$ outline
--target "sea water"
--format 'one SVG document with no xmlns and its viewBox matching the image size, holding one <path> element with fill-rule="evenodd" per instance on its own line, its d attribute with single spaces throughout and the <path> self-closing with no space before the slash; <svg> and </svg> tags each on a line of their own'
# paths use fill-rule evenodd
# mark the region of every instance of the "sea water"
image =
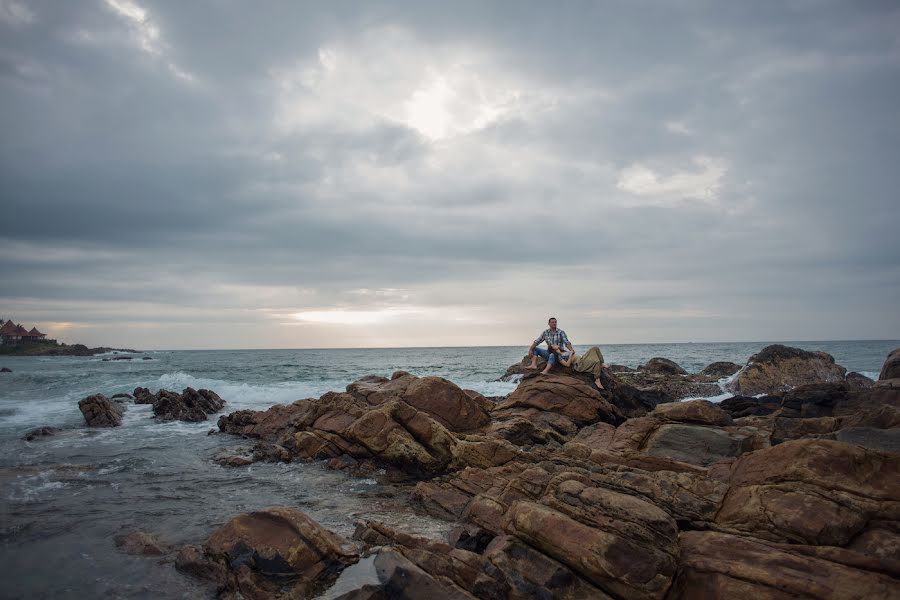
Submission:
<svg viewBox="0 0 900 600">
<path fill-rule="evenodd" d="M 212 389 L 227 401 L 225 412 L 247 408 L 259 410 L 345 388 L 347 384 L 367 374 L 387 376 L 399 369 L 418 375 L 438 375 L 489 396 L 506 395 L 516 384 L 498 380 L 508 366 L 521 360 L 526 347 L 304 350 L 162 351 L 135 354 L 131 360 L 106 360 L 117 356 L 73 357 L 1 357 L 0 364 L 14 370 L 0 375 L 0 564 L 4 570 L 2 597 L 45 598 L 127 597 L 132 598 L 191 598 L 212 593 L 203 584 L 178 573 L 167 559 L 124 555 L 115 549 L 114 536 L 136 530 L 148 531 L 172 546 L 201 542 L 234 514 L 274 505 L 296 506 L 336 532 L 349 536 L 357 519 L 376 519 L 425 535 L 440 535 L 447 524 L 411 512 L 405 491 L 324 468 L 321 464 L 259 464 L 238 468 L 221 467 L 212 460 L 219 454 L 245 450 L 251 443 L 231 435 L 206 435 L 215 428 L 216 415 L 204 423 L 156 422 L 149 405 L 129 405 L 122 426 L 111 429 L 87 429 L 76 403 L 94 393 L 130 392 L 137 386 L 178 391 L 187 386 Z M 608 363 L 635 367 L 655 356 L 667 357 L 693 373 L 715 360 L 742 363 L 768 343 L 600 345 Z M 828 351 L 843 367 L 875 378 L 888 352 L 900 345 L 900 341 L 855 341 L 851 342 L 783 342 L 803 349 Z M 27 443 L 20 438 L 38 426 L 60 427 L 63 433 Z M 590 346 L 575 346 L 581 353 Z"/>
</svg>

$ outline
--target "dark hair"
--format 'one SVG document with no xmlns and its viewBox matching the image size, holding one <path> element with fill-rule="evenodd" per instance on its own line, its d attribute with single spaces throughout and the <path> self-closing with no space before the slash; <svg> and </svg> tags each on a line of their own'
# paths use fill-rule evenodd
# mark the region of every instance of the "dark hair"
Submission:
<svg viewBox="0 0 900 600">
<path fill-rule="evenodd" d="M 551 317 L 548 319 L 548 323 L 552 320 L 557 320 L 556 317 Z"/>
</svg>

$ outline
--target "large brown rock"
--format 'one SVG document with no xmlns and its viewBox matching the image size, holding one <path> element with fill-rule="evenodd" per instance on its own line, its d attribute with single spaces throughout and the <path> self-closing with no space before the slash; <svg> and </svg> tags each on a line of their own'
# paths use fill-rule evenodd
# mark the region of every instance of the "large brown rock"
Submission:
<svg viewBox="0 0 900 600">
<path fill-rule="evenodd" d="M 751 357 L 746 366 L 728 385 L 729 391 L 736 394 L 748 395 L 769 394 L 785 391 L 803 384 L 840 382 L 844 380 L 846 369 L 835 363 L 833 357 L 823 352 L 813 352 L 776 344 L 767 347 Z"/>
<path fill-rule="evenodd" d="M 854 553 L 838 549 L 827 551 L 815 547 L 775 544 L 756 539 L 713 532 L 687 531 L 681 533 L 679 574 L 673 585 L 669 598 L 675 600 L 751 598 L 757 600 L 785 600 L 797 598 L 812 598 L 834 600 L 886 600 L 900 597 L 900 579 L 885 573 L 890 567 L 876 560 L 862 560 Z"/>
<path fill-rule="evenodd" d="M 720 529 L 779 542 L 842 546 L 848 543 L 871 523 L 883 520 L 896 520 L 900 515 L 900 455 L 883 453 L 835 441 L 818 439 L 792 441 L 744 455 L 735 461 L 729 477 L 730 489 L 717 514 L 716 523 Z"/>
<path fill-rule="evenodd" d="M 490 417 L 479 402 L 453 383 L 440 377 L 424 377 L 416 379 L 409 384 L 403 396 L 405 402 L 418 409 L 427 413 L 451 431 L 458 432 L 474 430 L 484 426 L 490 421 Z"/>
<path fill-rule="evenodd" d="M 526 377 L 508 397 L 497 404 L 491 414 L 493 420 L 489 432 L 520 445 L 535 443 L 543 444 L 550 441 L 565 442 L 577 433 L 581 427 L 599 422 L 618 424 L 625 418 L 621 411 L 607 400 L 597 389 L 584 379 L 563 374 L 551 374 Z"/>
<path fill-rule="evenodd" d="M 89 427 L 115 427 L 121 425 L 124 414 L 124 407 L 118 403 L 107 398 L 102 394 L 96 394 L 79 401 L 79 408 L 84 417 L 86 422 Z"/>
<path fill-rule="evenodd" d="M 888 357 L 883 365 L 879 375 L 879 380 L 900 379 L 900 348 L 897 348 L 889 353 Z"/>
<path fill-rule="evenodd" d="M 200 551 L 192 546 L 182 550 L 176 563 L 179 569 L 194 575 L 212 579 L 225 590 L 250 598 L 281 597 L 305 597 L 318 585 L 333 578 L 348 565 L 357 562 L 359 555 L 353 544 L 321 526 L 299 510 L 283 507 L 274 507 L 240 515 L 233 518 L 210 537 Z"/>
</svg>

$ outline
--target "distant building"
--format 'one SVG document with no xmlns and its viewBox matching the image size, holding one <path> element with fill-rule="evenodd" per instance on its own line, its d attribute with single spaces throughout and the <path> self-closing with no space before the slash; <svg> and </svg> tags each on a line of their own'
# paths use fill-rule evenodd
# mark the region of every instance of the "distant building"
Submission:
<svg viewBox="0 0 900 600">
<path fill-rule="evenodd" d="M 0 329 L 0 344 L 9 345 L 14 345 L 24 341 L 42 341 L 46 339 L 46 334 L 42 333 L 34 326 L 30 331 L 26 329 L 20 324 L 16 324 L 10 319 L 4 323 Z"/>
</svg>

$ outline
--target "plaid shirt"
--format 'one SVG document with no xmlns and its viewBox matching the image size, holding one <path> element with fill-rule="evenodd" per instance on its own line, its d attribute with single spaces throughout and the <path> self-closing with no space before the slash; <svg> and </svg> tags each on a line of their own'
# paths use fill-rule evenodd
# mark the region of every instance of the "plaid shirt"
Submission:
<svg viewBox="0 0 900 600">
<path fill-rule="evenodd" d="M 535 340 L 535 346 L 539 345 L 541 342 L 546 341 L 548 345 L 552 344 L 557 345 L 561 348 L 563 348 L 570 343 L 566 333 L 561 329 L 557 328 L 555 332 L 548 328 Z"/>
</svg>

